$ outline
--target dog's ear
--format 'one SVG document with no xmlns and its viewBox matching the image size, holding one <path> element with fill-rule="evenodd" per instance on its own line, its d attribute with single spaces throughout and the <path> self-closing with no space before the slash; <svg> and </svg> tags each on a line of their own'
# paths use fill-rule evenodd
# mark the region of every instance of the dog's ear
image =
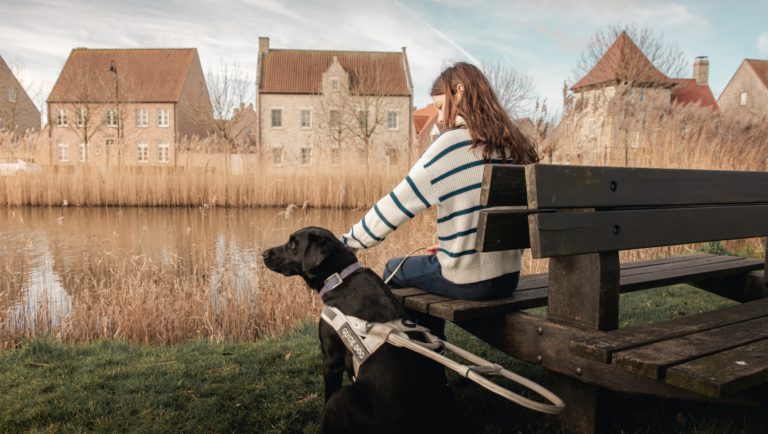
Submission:
<svg viewBox="0 0 768 434">
<path fill-rule="evenodd" d="M 333 249 L 333 245 L 329 239 L 321 233 L 314 231 L 307 232 L 306 245 L 302 259 L 302 270 L 304 274 L 310 277 L 314 275 L 313 271 L 323 262 Z"/>
</svg>

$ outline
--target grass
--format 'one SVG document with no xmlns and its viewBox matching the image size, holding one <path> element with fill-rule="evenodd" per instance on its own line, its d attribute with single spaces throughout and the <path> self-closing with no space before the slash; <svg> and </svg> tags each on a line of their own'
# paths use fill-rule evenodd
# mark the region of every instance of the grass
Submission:
<svg viewBox="0 0 768 434">
<path fill-rule="evenodd" d="M 322 406 L 321 358 L 314 323 L 306 322 L 280 338 L 268 338 L 246 343 L 215 343 L 195 341 L 169 346 L 138 345 L 115 341 L 96 341 L 83 346 L 58 343 L 52 339 L 38 338 L 26 341 L 19 348 L 0 352 L 0 428 L 10 432 L 97 432 L 120 431 L 145 432 L 314 432 Z M 613 417 L 626 433 L 761 433 L 768 420 L 768 414 L 758 408 L 739 408 L 687 402 L 634 399 Z M 449 379 L 456 398 L 455 414 L 467 433 L 552 433 L 565 432 L 558 420 L 516 406 L 452 374 Z M 650 318 L 639 312 L 653 312 L 653 321 L 693 313 L 732 303 L 719 297 L 685 286 L 681 285 L 622 295 L 622 325 L 644 322 Z M 539 368 L 507 357 L 454 326 L 448 325 L 448 339 L 459 345 L 537 381 L 545 381 L 545 373 Z"/>
</svg>

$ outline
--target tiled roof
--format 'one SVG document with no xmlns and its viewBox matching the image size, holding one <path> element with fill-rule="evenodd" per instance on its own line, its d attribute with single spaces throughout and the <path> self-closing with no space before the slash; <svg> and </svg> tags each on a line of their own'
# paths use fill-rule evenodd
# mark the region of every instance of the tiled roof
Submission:
<svg viewBox="0 0 768 434">
<path fill-rule="evenodd" d="M 745 62 L 751 67 L 767 90 L 768 88 L 768 60 L 746 59 L 745 58 Z"/>
<path fill-rule="evenodd" d="M 181 94 L 182 88 L 193 61 L 199 61 L 196 49 L 97 49 L 77 48 L 72 50 L 48 99 L 49 102 L 74 102 L 78 101 L 99 102 L 111 102 L 116 100 L 115 76 L 117 76 L 117 98 L 122 102 L 176 102 Z M 110 71 L 112 62 L 114 63 L 117 74 Z"/>
<path fill-rule="evenodd" d="M 417 134 L 421 133 L 425 126 L 427 126 L 433 118 L 437 116 L 438 112 L 434 104 L 430 103 L 430 104 L 420 109 L 413 112 L 413 120 L 415 131 Z"/>
<path fill-rule="evenodd" d="M 672 81 L 677 84 L 672 90 L 672 96 L 673 100 L 681 104 L 697 103 L 698 104 L 705 107 L 711 107 L 717 110 L 718 108 L 717 104 L 709 86 L 707 85 L 698 85 L 695 79 L 673 79 Z"/>
<path fill-rule="evenodd" d="M 260 93 L 319 94 L 322 90 L 322 75 L 331 65 L 334 55 L 350 77 L 350 87 L 352 92 L 375 95 L 406 96 L 411 94 L 407 74 L 405 56 L 404 52 L 373 52 L 270 49 L 262 56 L 262 67 L 259 88 Z"/>
<path fill-rule="evenodd" d="M 613 84 L 626 81 L 642 84 L 669 84 L 671 80 L 654 66 L 625 32 L 623 31 L 590 71 L 582 78 L 573 85 L 572 90 L 578 91 L 588 87 L 604 84 Z"/>
</svg>

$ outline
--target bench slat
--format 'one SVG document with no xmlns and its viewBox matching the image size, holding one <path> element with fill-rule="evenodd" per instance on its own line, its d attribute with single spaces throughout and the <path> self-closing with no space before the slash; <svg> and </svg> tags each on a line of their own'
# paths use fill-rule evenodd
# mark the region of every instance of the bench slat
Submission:
<svg viewBox="0 0 768 434">
<path fill-rule="evenodd" d="M 486 252 L 529 248 L 530 244 L 528 224 L 528 216 L 532 213 L 528 209 L 524 207 L 513 209 L 496 209 L 482 210 L 479 214 L 476 247 L 479 251 Z"/>
<path fill-rule="evenodd" d="M 606 363 L 611 362 L 614 353 L 661 341 L 684 336 L 694 333 L 708 330 L 761 317 L 768 315 L 768 298 L 752 302 L 690 316 L 686 316 L 635 327 L 630 327 L 605 333 L 600 339 L 575 340 L 570 343 L 569 348 L 571 352 L 585 358 Z"/>
<path fill-rule="evenodd" d="M 407 308 L 452 321 L 460 321 L 496 315 L 512 311 L 547 305 L 548 287 L 547 273 L 521 276 L 518 288 L 511 297 L 496 300 L 478 301 L 454 300 L 437 296 L 423 298 L 419 297 L 427 292 L 412 288 L 392 290 L 396 296 Z M 702 254 L 665 258 L 621 264 L 621 292 L 627 292 L 659 286 L 658 282 L 664 282 L 664 285 L 687 282 L 701 273 L 712 275 L 736 274 L 762 268 L 762 261 L 746 259 L 738 257 Z"/>
<path fill-rule="evenodd" d="M 717 398 L 735 394 L 750 387 L 768 381 L 768 339 L 750 344 L 671 367 L 666 372 L 666 383 L 699 393 L 706 396 Z"/>
<path fill-rule="evenodd" d="M 762 317 L 746 321 L 741 321 L 733 324 L 658 342 L 613 354 L 613 363 L 630 372 L 653 379 L 663 379 L 667 367 L 712 354 L 768 338 L 768 317 Z M 763 313 L 768 316 L 768 310 Z"/>
<path fill-rule="evenodd" d="M 532 257 L 539 258 L 682 244 L 706 241 L 755 237 L 768 235 L 768 205 L 745 205 L 741 206 L 683 208 L 567 213 L 546 213 L 534 214 L 529 217 L 531 249 Z"/>
<path fill-rule="evenodd" d="M 529 208 L 582 208 L 605 207 L 725 204 L 768 203 L 768 172 L 721 171 L 709 170 L 633 168 L 575 166 L 537 164 L 525 166 L 528 202 Z M 504 168 L 493 168 L 492 171 L 504 171 Z"/>
<path fill-rule="evenodd" d="M 522 206 L 527 207 L 527 198 L 525 180 L 525 171 L 524 166 L 514 165 L 485 165 L 484 170 L 483 179 L 481 187 L 481 204 L 488 206 Z"/>
</svg>

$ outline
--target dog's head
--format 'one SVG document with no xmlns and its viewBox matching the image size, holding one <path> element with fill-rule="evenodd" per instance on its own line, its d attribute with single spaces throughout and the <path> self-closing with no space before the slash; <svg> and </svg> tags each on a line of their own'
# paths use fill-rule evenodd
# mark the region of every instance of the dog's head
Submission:
<svg viewBox="0 0 768 434">
<path fill-rule="evenodd" d="M 354 254 L 329 230 L 317 227 L 308 227 L 299 230 L 290 235 L 288 243 L 264 250 L 262 256 L 266 267 L 273 271 L 289 276 L 299 275 L 304 278 L 311 287 L 315 287 L 333 273 L 338 272 L 348 265 L 356 261 Z"/>
</svg>

